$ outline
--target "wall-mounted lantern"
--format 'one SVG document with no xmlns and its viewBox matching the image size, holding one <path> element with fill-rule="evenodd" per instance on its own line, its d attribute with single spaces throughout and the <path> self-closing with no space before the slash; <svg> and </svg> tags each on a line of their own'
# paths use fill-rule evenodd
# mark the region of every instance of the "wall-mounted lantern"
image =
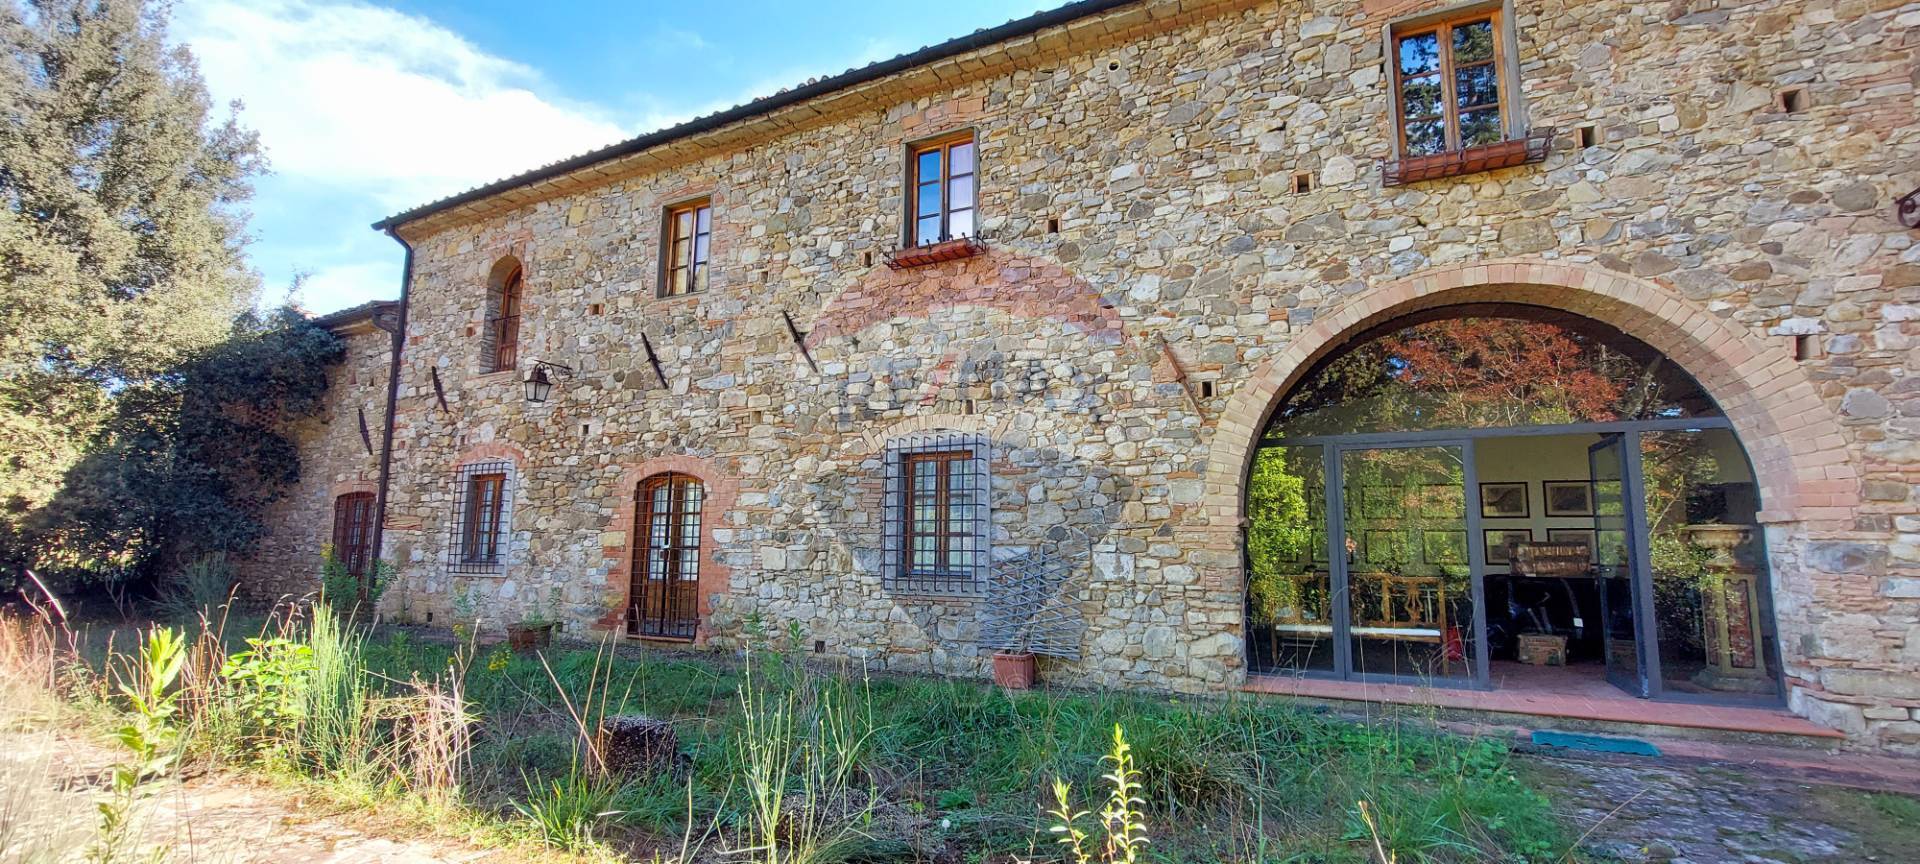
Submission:
<svg viewBox="0 0 1920 864">
<path fill-rule="evenodd" d="M 536 360 L 525 378 L 526 398 L 531 403 L 542 403 L 547 401 L 555 378 L 571 379 L 573 375 L 571 368 L 565 365 Z"/>
</svg>

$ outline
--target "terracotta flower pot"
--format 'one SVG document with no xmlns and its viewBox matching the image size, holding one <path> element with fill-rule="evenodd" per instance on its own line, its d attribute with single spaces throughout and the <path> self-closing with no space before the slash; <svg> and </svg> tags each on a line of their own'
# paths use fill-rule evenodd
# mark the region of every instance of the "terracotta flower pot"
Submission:
<svg viewBox="0 0 1920 864">
<path fill-rule="evenodd" d="M 994 654 L 993 660 L 995 684 L 1003 688 L 1013 690 L 1024 690 L 1032 687 L 1036 679 L 1036 656 L 1029 652 L 1008 653 L 1003 652 Z"/>
<path fill-rule="evenodd" d="M 550 645 L 554 624 L 550 622 L 542 624 L 531 624 L 519 623 L 507 625 L 510 649 L 519 653 L 529 653 Z"/>
</svg>

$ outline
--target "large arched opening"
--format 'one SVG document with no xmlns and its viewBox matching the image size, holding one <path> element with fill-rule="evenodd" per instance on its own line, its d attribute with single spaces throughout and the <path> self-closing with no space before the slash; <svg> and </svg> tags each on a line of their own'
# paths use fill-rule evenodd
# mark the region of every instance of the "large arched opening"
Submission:
<svg viewBox="0 0 1920 864">
<path fill-rule="evenodd" d="M 1465 297 L 1454 303 L 1413 305 L 1359 325 L 1297 372 L 1262 424 L 1245 467 L 1246 662 L 1254 675 L 1292 675 L 1580 694 L 1602 689 L 1686 701 L 1777 703 L 1782 675 L 1761 516 L 1771 501 L 1728 413 L 1678 359 L 1595 317 L 1509 299 Z"/>
</svg>

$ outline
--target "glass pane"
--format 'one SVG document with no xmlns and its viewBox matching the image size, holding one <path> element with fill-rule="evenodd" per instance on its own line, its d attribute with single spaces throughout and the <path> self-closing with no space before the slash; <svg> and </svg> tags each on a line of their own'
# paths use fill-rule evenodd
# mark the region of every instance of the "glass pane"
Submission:
<svg viewBox="0 0 1920 864">
<path fill-rule="evenodd" d="M 1416 75 L 1437 70 L 1439 66 L 1438 45 L 1438 35 L 1435 31 L 1399 39 L 1398 52 L 1401 76 Z"/>
<path fill-rule="evenodd" d="M 1472 578 L 1467 554 L 1467 517 L 1462 450 L 1457 446 L 1356 450 L 1341 455 L 1344 527 L 1354 673 L 1399 675 L 1424 679 L 1471 679 L 1474 675 Z"/>
<path fill-rule="evenodd" d="M 1595 496 L 1596 573 L 1602 613 L 1601 621 L 1606 680 L 1637 697 L 1647 695 L 1640 656 L 1638 617 L 1633 559 L 1627 517 L 1623 437 L 1613 434 L 1589 449 L 1589 469 Z"/>
<path fill-rule="evenodd" d="M 1403 82 L 1401 92 L 1402 116 L 1409 118 L 1436 116 L 1442 114 L 1443 101 L 1440 76 L 1436 74 L 1413 79 Z"/>
<path fill-rule="evenodd" d="M 1456 69 L 1456 107 L 1465 109 L 1482 106 L 1498 105 L 1498 88 L 1496 67 L 1491 64 Z"/>
<path fill-rule="evenodd" d="M 918 216 L 938 215 L 941 207 L 941 197 L 940 184 L 936 182 L 923 184 L 918 187 L 916 214 Z"/>
<path fill-rule="evenodd" d="M 1455 65 L 1491 60 L 1494 56 L 1494 31 L 1491 19 L 1464 24 L 1455 25 L 1452 30 L 1452 45 L 1453 61 Z"/>
<path fill-rule="evenodd" d="M 970 237 L 974 235 L 974 211 L 970 209 L 956 211 L 949 216 L 949 236 L 954 237 Z"/>
<path fill-rule="evenodd" d="M 683 267 L 676 267 L 671 271 L 668 293 L 673 294 L 683 294 L 687 292 L 688 284 L 688 271 Z"/>
<path fill-rule="evenodd" d="M 972 142 L 954 144 L 950 149 L 950 175 L 971 174 L 974 170 L 974 146 Z"/>
<path fill-rule="evenodd" d="M 1714 416 L 1721 413 L 1695 380 L 1652 348 L 1604 324 L 1559 312 L 1517 306 L 1492 308 L 1473 316 L 1435 317 L 1384 329 L 1381 336 L 1351 344 L 1317 365 L 1283 400 L 1267 432 L 1269 438 L 1355 433 L 1496 427 Z"/>
<path fill-rule="evenodd" d="M 675 214 L 675 240 L 684 238 L 692 234 L 693 215 L 691 211 L 680 211 Z"/>
<path fill-rule="evenodd" d="M 1406 154 L 1410 156 L 1429 155 L 1444 152 L 1446 148 L 1443 119 L 1438 118 L 1428 120 L 1414 121 L 1407 124 L 1406 131 Z"/>
<path fill-rule="evenodd" d="M 1462 147 L 1473 147 L 1497 143 L 1504 139 L 1503 131 L 1500 124 L 1500 115 L 1497 108 L 1488 108 L 1462 114 L 1460 124 Z"/>
<path fill-rule="evenodd" d="M 1758 516 L 1760 506 L 1758 489 L 1744 452 L 1730 430 L 1714 430 L 1644 433 L 1640 441 L 1653 587 L 1654 626 L 1663 683 L 1668 691 L 1727 697 L 1774 696 L 1777 674 L 1766 648 L 1773 641 L 1762 601 L 1769 591 Z"/>
<path fill-rule="evenodd" d="M 935 243 L 941 240 L 940 231 L 940 221 L 938 215 L 927 217 L 919 220 L 916 227 L 916 240 L 918 244 L 923 245 Z"/>
<path fill-rule="evenodd" d="M 696 230 L 701 233 L 705 233 L 711 231 L 711 209 L 708 207 L 702 207 L 697 210 Z"/>
<path fill-rule="evenodd" d="M 692 247 L 691 239 L 682 237 L 675 240 L 672 247 L 670 261 L 674 266 L 684 266 L 691 262 L 689 258 Z"/>
<path fill-rule="evenodd" d="M 943 176 L 940 163 L 941 153 L 937 148 L 921 152 L 917 157 L 916 182 L 937 181 Z"/>
<path fill-rule="evenodd" d="M 955 178 L 951 181 L 949 191 L 949 209 L 959 209 L 972 208 L 974 201 L 974 178 L 970 175 Z"/>
<path fill-rule="evenodd" d="M 1248 556 L 1250 565 L 1247 602 L 1249 667 L 1256 675 L 1305 670 L 1333 671 L 1335 667 L 1333 602 L 1326 529 L 1324 451 L 1317 446 L 1263 448 L 1257 451 L 1248 483 Z"/>
<path fill-rule="evenodd" d="M 693 245 L 693 261 L 696 263 L 704 263 L 708 260 L 709 252 L 710 235 L 701 234 L 696 236 Z"/>
</svg>

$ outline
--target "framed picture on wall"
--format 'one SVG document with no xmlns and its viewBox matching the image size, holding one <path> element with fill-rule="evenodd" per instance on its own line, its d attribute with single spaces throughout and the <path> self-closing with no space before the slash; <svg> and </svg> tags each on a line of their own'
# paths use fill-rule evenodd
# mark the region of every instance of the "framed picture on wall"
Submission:
<svg viewBox="0 0 1920 864">
<path fill-rule="evenodd" d="M 1367 519 L 1397 519 L 1405 515 L 1401 507 L 1402 490 L 1398 487 L 1385 485 L 1366 485 L 1361 490 L 1360 512 Z"/>
<path fill-rule="evenodd" d="M 1511 563 L 1510 544 L 1519 543 L 1531 543 L 1532 535 L 1531 529 L 1484 529 L 1486 563 L 1490 566 L 1505 566 Z"/>
<path fill-rule="evenodd" d="M 1528 484 L 1523 482 L 1480 483 L 1480 492 L 1482 516 L 1489 518 L 1527 518 L 1530 514 L 1528 495 Z"/>
<path fill-rule="evenodd" d="M 1554 528 L 1547 531 L 1548 542 L 1557 543 L 1578 544 L 1588 548 L 1590 560 L 1596 560 L 1596 533 L 1594 529 Z"/>
<path fill-rule="evenodd" d="M 1365 564 L 1377 566 L 1397 565 L 1404 562 L 1405 557 L 1402 553 L 1400 531 L 1385 529 L 1370 529 L 1365 532 L 1364 537 L 1365 547 L 1362 553 L 1362 560 Z"/>
<path fill-rule="evenodd" d="M 1468 548 L 1467 533 L 1462 530 L 1448 530 L 1430 529 L 1423 532 L 1423 551 L 1425 563 L 1437 565 L 1468 563 Z"/>
<path fill-rule="evenodd" d="M 1459 484 L 1426 484 L 1421 489 L 1420 515 L 1425 518 L 1448 519 L 1464 519 L 1466 515 L 1464 499 L 1465 489 Z"/>
<path fill-rule="evenodd" d="M 1546 516 L 1594 516 L 1594 489 L 1591 481 L 1543 481 L 1543 498 Z"/>
</svg>

